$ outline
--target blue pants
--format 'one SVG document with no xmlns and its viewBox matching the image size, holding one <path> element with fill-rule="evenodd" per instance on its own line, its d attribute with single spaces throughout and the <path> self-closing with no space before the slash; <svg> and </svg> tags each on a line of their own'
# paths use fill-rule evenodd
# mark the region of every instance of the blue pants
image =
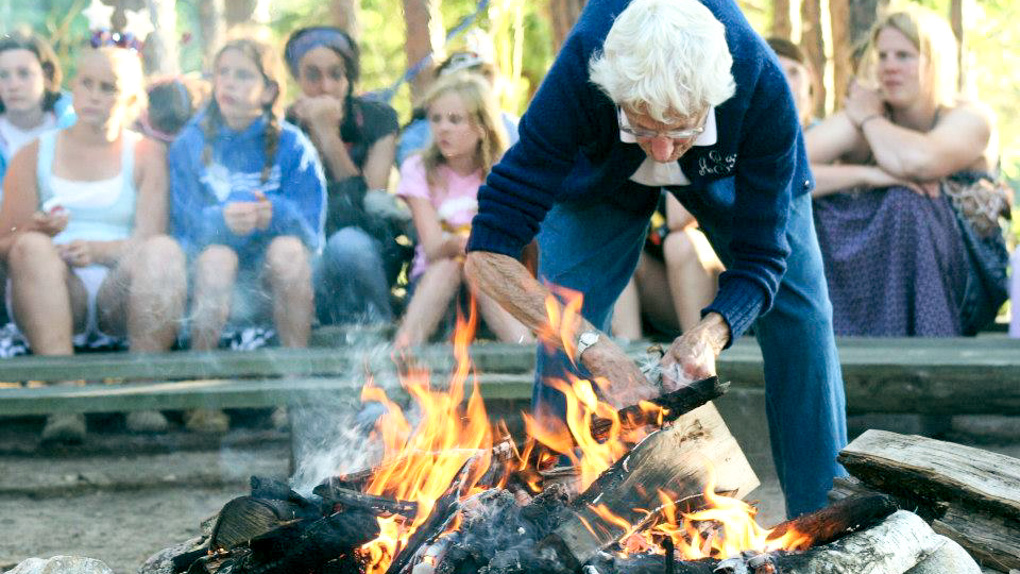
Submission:
<svg viewBox="0 0 1020 574">
<path fill-rule="evenodd" d="M 833 478 L 846 473 L 835 459 L 839 450 L 846 445 L 845 397 L 832 326 L 832 313 L 812 216 L 810 195 L 803 195 L 792 200 L 787 233 L 791 254 L 772 309 L 753 324 L 763 355 L 766 386 L 766 405 L 774 462 L 786 500 L 787 515 L 793 517 L 825 506 Z M 646 197 L 631 195 L 558 204 L 545 218 L 539 237 L 540 255 L 539 273 L 543 280 L 584 293 L 583 315 L 605 332 L 609 329 L 613 305 L 635 270 L 657 195 L 650 191 Z M 731 219 L 728 214 L 733 204 L 733 178 L 719 181 L 708 190 L 673 189 L 674 193 L 699 222 L 723 262 L 727 264 Z M 540 346 L 533 405 L 537 413 L 564 413 L 563 398 L 558 391 L 541 383 L 545 377 L 557 377 L 574 368 L 562 353 L 549 354 Z"/>
<path fill-rule="evenodd" d="M 382 261 L 379 243 L 358 227 L 346 227 L 336 232 L 329 238 L 322 254 L 313 266 L 313 281 L 315 297 L 316 314 L 321 324 L 390 322 L 393 318 L 389 297 L 389 292 Z"/>
</svg>

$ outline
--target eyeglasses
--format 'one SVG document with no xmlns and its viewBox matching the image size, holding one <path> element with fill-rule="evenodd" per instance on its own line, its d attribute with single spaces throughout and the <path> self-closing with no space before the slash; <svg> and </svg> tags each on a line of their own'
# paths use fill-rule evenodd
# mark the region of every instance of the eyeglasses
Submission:
<svg viewBox="0 0 1020 574">
<path fill-rule="evenodd" d="M 679 130 L 667 130 L 659 131 L 633 127 L 631 126 L 628 118 L 620 106 L 617 106 L 618 120 L 620 130 L 637 138 L 649 138 L 663 137 L 676 140 L 690 140 L 694 139 L 705 131 L 704 125 L 698 127 Z M 706 120 L 702 119 L 702 123 Z"/>
</svg>

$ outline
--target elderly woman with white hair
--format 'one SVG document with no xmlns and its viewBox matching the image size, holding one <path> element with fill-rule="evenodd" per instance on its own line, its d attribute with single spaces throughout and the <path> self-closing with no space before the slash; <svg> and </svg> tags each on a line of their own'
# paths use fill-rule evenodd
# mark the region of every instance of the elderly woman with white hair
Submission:
<svg viewBox="0 0 1020 574">
<path fill-rule="evenodd" d="M 606 336 L 613 304 L 633 273 L 660 189 L 668 189 L 696 217 L 728 269 L 719 278 L 719 291 L 697 326 L 675 339 L 662 363 L 681 380 L 714 375 L 717 355 L 754 324 L 765 362 L 767 408 L 774 458 L 791 517 L 824 506 L 834 476 L 844 473 L 834 458 L 846 441 L 844 393 L 832 329 L 831 313 L 811 211 L 812 182 L 795 105 L 777 60 L 731 0 L 590 0 L 520 124 L 520 140 L 494 168 L 480 191 L 466 266 L 469 276 L 527 326 L 545 335 L 547 287 L 532 278 L 515 257 L 537 233 L 541 254 L 539 279 L 583 293 L 583 321 L 575 340 L 543 340 L 533 404 L 537 416 L 564 416 L 564 397 L 543 381 L 570 373 L 609 380 L 606 397 L 617 404 L 632 403 L 684 383 L 673 379 L 661 389 L 649 384 L 626 354 Z"/>
</svg>

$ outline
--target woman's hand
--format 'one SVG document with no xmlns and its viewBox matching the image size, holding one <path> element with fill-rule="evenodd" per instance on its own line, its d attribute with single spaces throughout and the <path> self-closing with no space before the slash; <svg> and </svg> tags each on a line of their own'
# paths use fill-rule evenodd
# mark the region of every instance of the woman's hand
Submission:
<svg viewBox="0 0 1020 574">
<path fill-rule="evenodd" d="M 870 117 L 877 116 L 882 116 L 884 113 L 884 103 L 877 89 L 870 89 L 863 86 L 856 81 L 852 81 L 849 87 L 844 109 L 847 115 L 855 126 L 860 128 L 863 121 Z"/>
<path fill-rule="evenodd" d="M 66 263 L 73 267 L 87 267 L 96 263 L 95 253 L 91 242 L 83 240 L 75 240 L 69 243 L 57 246 L 59 254 Z"/>
<path fill-rule="evenodd" d="M 259 226 L 260 219 L 265 217 L 260 215 L 260 211 L 265 208 L 260 208 L 260 203 L 267 203 L 269 202 L 243 202 L 239 201 L 228 203 L 223 210 L 224 221 L 229 230 L 234 234 L 238 236 L 246 236 L 250 234 Z"/>
<path fill-rule="evenodd" d="M 69 221 L 69 212 L 63 209 L 55 209 L 48 212 L 35 212 L 32 216 L 32 225 L 33 229 L 52 237 L 57 235 L 65 229 Z"/>
<path fill-rule="evenodd" d="M 660 362 L 664 373 L 674 372 L 678 374 L 677 380 L 663 380 L 664 391 L 669 392 L 692 382 L 716 375 L 716 359 L 730 338 L 729 326 L 718 313 L 709 313 L 697 325 L 681 336 L 676 338 Z"/>
<path fill-rule="evenodd" d="M 332 97 L 325 96 L 304 97 L 295 102 L 292 109 L 300 121 L 311 130 L 328 129 L 335 132 L 344 119 L 344 107 L 343 102 Z"/>
<path fill-rule="evenodd" d="M 885 188 L 897 186 L 904 187 L 920 195 L 935 198 L 940 197 L 940 186 L 938 181 L 924 182 L 919 182 L 908 180 L 894 176 L 880 167 L 876 166 L 868 166 L 867 177 L 867 186 L 870 188 Z"/>
</svg>

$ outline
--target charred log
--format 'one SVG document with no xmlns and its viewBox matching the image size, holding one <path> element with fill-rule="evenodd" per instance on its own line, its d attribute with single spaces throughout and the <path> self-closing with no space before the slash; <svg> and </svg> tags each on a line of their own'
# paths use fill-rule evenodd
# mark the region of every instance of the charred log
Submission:
<svg viewBox="0 0 1020 574">
<path fill-rule="evenodd" d="M 791 529 L 810 537 L 810 546 L 820 546 L 839 539 L 852 532 L 863 530 L 878 524 L 899 508 L 894 498 L 881 494 L 853 496 L 839 501 L 820 510 L 780 524 L 770 533 L 770 539 L 779 538 Z"/>
<path fill-rule="evenodd" d="M 725 394 L 731 386 L 729 382 L 720 382 L 717 375 L 691 383 L 692 384 L 648 401 L 665 410 L 660 419 L 658 412 L 650 412 L 639 405 L 631 405 L 620 409 L 617 413 L 624 428 L 637 428 L 648 425 L 662 426 L 675 420 L 681 416 Z M 610 430 L 612 421 L 596 417 L 591 424 L 592 436 L 597 439 L 605 438 Z"/>
<path fill-rule="evenodd" d="M 386 497 L 372 495 L 330 485 L 328 488 L 319 488 L 319 494 L 327 504 L 348 509 L 371 512 L 376 515 L 396 514 L 412 519 L 418 514 L 418 504 L 410 501 L 401 501 Z"/>
</svg>

